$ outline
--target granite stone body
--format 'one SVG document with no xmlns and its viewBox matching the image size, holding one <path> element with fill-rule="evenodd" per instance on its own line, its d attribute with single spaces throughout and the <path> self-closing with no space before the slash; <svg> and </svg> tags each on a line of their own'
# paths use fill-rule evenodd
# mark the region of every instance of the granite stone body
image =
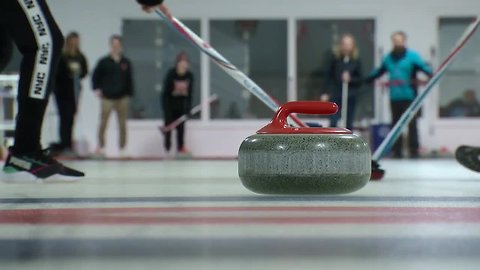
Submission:
<svg viewBox="0 0 480 270">
<path fill-rule="evenodd" d="M 368 183 L 371 172 L 371 152 L 366 142 L 358 136 L 353 134 L 256 134 L 246 139 L 240 146 L 238 168 L 240 177 L 244 186 L 254 192 L 262 194 L 283 194 L 287 195 L 302 194 L 342 194 L 349 193 L 359 190 Z"/>
</svg>

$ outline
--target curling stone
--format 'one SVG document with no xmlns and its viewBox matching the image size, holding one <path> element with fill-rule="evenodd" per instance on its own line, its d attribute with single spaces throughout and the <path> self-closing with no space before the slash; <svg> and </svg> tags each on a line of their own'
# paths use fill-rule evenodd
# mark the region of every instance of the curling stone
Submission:
<svg viewBox="0 0 480 270">
<path fill-rule="evenodd" d="M 247 138 L 240 146 L 238 165 L 239 175 L 244 186 L 255 193 L 266 194 L 290 195 L 303 194 L 343 194 L 357 191 L 366 185 L 370 179 L 371 169 L 371 153 L 367 143 L 349 130 L 341 128 L 327 128 L 289 127 L 287 117 L 292 113 L 329 115 L 337 112 L 338 108 L 335 103 L 306 101 L 308 102 L 290 102 L 280 108 L 271 122 L 254 135 Z"/>
</svg>

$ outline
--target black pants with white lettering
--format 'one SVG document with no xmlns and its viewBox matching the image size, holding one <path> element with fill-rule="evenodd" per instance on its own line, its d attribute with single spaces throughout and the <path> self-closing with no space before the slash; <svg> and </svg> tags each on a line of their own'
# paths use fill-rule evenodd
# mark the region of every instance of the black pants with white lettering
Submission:
<svg viewBox="0 0 480 270">
<path fill-rule="evenodd" d="M 54 79 L 56 66 L 63 46 L 63 36 L 50 11 L 45 0 L 0 0 L 0 29 L 5 29 L 0 35 L 8 35 L 17 46 L 23 57 L 21 64 L 18 94 L 18 113 L 16 122 L 15 141 L 13 152 L 20 154 L 36 151 L 41 148 L 40 139 L 43 119 Z M 9 38 L 0 38 L 0 41 L 8 42 Z M 0 44 L 1 48 L 6 44 Z"/>
</svg>

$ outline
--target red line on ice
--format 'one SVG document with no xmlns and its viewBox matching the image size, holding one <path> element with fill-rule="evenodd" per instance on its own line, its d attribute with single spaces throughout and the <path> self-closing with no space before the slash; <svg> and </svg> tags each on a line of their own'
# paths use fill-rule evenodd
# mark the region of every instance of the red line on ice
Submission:
<svg viewBox="0 0 480 270">
<path fill-rule="evenodd" d="M 258 225 L 265 224 L 290 225 L 325 224 L 388 224 L 451 223 L 480 223 L 480 208 L 468 207 L 155 207 L 137 208 L 92 208 L 70 209 L 34 209 L 0 210 L 0 224 L 41 224 L 102 225 L 169 225 L 173 224 L 184 225 L 239 225 L 254 224 Z M 322 216 L 312 216 L 316 214 L 322 214 Z M 296 215 L 289 217 L 288 213 Z M 356 213 L 349 216 L 349 212 Z M 335 212 L 342 216 L 335 216 Z"/>
</svg>

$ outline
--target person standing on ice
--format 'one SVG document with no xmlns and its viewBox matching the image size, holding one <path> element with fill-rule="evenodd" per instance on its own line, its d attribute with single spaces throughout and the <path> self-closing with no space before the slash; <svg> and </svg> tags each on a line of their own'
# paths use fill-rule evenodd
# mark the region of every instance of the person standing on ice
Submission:
<svg viewBox="0 0 480 270">
<path fill-rule="evenodd" d="M 175 67 L 169 70 L 166 76 L 164 83 L 162 95 L 162 103 L 164 112 L 165 126 L 167 126 L 183 115 L 188 114 L 191 108 L 194 76 L 189 69 L 189 60 L 188 55 L 184 52 L 177 55 Z M 176 129 L 177 141 L 177 150 L 179 154 L 189 154 L 185 147 L 184 139 L 185 133 L 185 123 L 179 124 Z M 171 151 L 171 133 L 170 131 L 165 134 L 165 140 L 164 145 L 167 152 Z"/>
<path fill-rule="evenodd" d="M 49 97 L 54 85 L 56 68 L 64 42 L 63 36 L 51 13 L 45 0 L 1 0 L 0 5 L 0 34 L 1 48 L 10 48 L 14 42 L 22 55 L 17 101 L 18 105 L 18 113 L 16 119 L 15 139 L 14 146 L 9 149 L 9 154 L 2 170 L 1 181 L 34 181 L 38 179 L 45 179 L 54 176 L 58 179 L 70 178 L 78 178 L 85 175 L 81 172 L 64 166 L 52 158 L 47 150 L 42 150 L 40 142 L 43 120 Z M 0 68 L 4 68 L 11 58 L 12 50 L 1 49 L 3 55 L 0 55 Z"/>
<path fill-rule="evenodd" d="M 395 125 L 416 97 L 416 86 L 417 88 L 416 75 L 417 71 L 421 71 L 430 77 L 433 75 L 432 70 L 422 59 L 418 53 L 406 47 L 407 35 L 401 31 L 397 31 L 392 34 L 391 38 L 393 46 L 393 50 L 383 59 L 382 64 L 379 68 L 374 70 L 366 79 L 367 82 L 372 82 L 387 73 L 389 73 L 390 80 L 389 84 L 390 88 L 390 92 L 391 108 L 393 125 Z M 409 125 L 408 136 L 409 140 L 408 145 L 411 158 L 419 158 L 419 146 L 417 124 L 415 118 Z M 394 158 L 403 158 L 402 147 L 403 149 L 403 139 L 401 136 L 393 147 L 393 152 Z"/>
<path fill-rule="evenodd" d="M 65 46 L 60 59 L 56 76 L 56 85 L 54 91 L 60 123 L 59 128 L 60 142 L 51 144 L 52 153 L 56 154 L 73 157 L 74 153 L 72 136 L 75 116 L 77 110 L 78 100 L 81 89 L 81 80 L 85 78 L 88 73 L 88 66 L 86 58 L 80 49 L 80 36 L 75 31 L 66 36 Z"/>
<path fill-rule="evenodd" d="M 329 92 L 321 97 L 323 101 L 331 100 L 341 107 L 346 105 L 348 108 L 346 126 L 348 129 L 352 130 L 353 126 L 354 116 L 358 91 L 362 83 L 363 78 L 361 61 L 355 39 L 352 34 L 344 34 L 341 39 L 332 52 L 326 67 L 326 77 L 324 89 Z M 348 83 L 349 92 L 348 97 L 348 104 L 342 104 L 343 83 Z M 340 113 L 330 116 L 330 127 L 337 127 L 338 121 L 340 117 Z M 342 115 L 341 117 L 346 117 Z"/>
<path fill-rule="evenodd" d="M 133 72 L 131 61 L 123 55 L 123 47 L 121 37 L 115 35 L 110 38 L 110 53 L 99 61 L 93 72 L 92 79 L 93 88 L 96 94 L 101 100 L 101 111 L 100 124 L 98 134 L 99 145 L 95 155 L 102 159 L 106 153 L 104 149 L 106 144 L 105 135 L 108 122 L 111 113 L 115 110 L 118 120 L 120 157 L 127 158 L 126 150 L 127 140 L 127 122 L 130 100 L 134 93 Z"/>
<path fill-rule="evenodd" d="M 54 177 L 58 179 L 78 179 L 84 176 L 84 173 L 65 166 L 53 159 L 47 150 L 42 150 L 40 139 L 44 116 L 50 93 L 52 92 L 56 69 L 64 42 L 63 35 L 50 11 L 46 0 L 0 0 L 0 73 L 10 61 L 13 51 L 12 43 L 14 42 L 22 55 L 17 101 L 18 105 L 18 113 L 16 119 L 15 141 L 14 146 L 10 149 L 9 154 L 0 175 L 1 181 L 21 181 L 43 179 Z M 167 8 L 162 4 L 163 0 L 137 0 L 147 12 L 157 5 L 164 13 L 169 14 Z"/>
</svg>

